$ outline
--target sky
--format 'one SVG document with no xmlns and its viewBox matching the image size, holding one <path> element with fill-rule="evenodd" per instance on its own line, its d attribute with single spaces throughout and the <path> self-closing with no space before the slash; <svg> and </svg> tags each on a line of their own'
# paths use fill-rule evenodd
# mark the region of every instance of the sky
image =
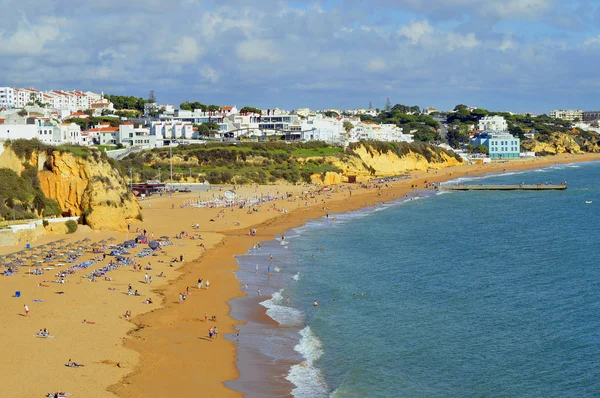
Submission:
<svg viewBox="0 0 600 398">
<path fill-rule="evenodd" d="M 245 0 L 214 1 L 210 0 L 99 0 L 0 0 L 0 86 L 92 91 L 146 98 L 153 89 L 159 103 L 177 105 L 186 100 L 210 104 L 289 109 L 308 107 L 314 109 L 334 109 L 384 107 L 387 97 L 394 103 L 448 110 L 460 103 L 498 111 L 548 113 L 553 109 L 575 108 L 600 110 L 598 98 L 600 50 L 600 0 L 329 0 L 325 1 Z"/>
</svg>

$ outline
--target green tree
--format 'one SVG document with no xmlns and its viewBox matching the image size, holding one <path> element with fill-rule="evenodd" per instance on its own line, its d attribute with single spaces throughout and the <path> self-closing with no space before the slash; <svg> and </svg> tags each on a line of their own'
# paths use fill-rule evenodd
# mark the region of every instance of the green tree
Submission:
<svg viewBox="0 0 600 398">
<path fill-rule="evenodd" d="M 247 113 L 251 113 L 262 114 L 262 111 L 259 109 L 254 107 L 246 106 L 240 110 L 241 115 L 242 114 Z"/>
<path fill-rule="evenodd" d="M 326 111 L 323 113 L 325 117 L 339 117 L 339 113 L 338 112 L 329 110 L 330 111 Z"/>
<path fill-rule="evenodd" d="M 154 90 L 150 90 L 149 96 L 147 102 L 153 104 L 157 102 Z"/>
<path fill-rule="evenodd" d="M 343 123 L 343 127 L 347 134 L 348 133 L 349 135 L 350 131 L 354 128 L 354 126 L 351 122 L 347 121 L 344 121 Z"/>
<path fill-rule="evenodd" d="M 388 97 L 386 98 L 385 107 L 385 111 L 389 112 L 391 109 L 391 101 L 390 97 Z"/>
</svg>

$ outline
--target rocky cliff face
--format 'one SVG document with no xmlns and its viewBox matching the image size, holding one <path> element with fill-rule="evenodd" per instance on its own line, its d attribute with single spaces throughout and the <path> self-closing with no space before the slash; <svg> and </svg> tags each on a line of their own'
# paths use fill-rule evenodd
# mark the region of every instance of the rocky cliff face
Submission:
<svg viewBox="0 0 600 398">
<path fill-rule="evenodd" d="M 95 229 L 126 230 L 128 223 L 141 218 L 141 211 L 136 199 L 130 192 L 124 179 L 119 172 L 105 159 L 97 152 L 93 152 L 85 157 L 75 155 L 69 152 L 35 152 L 27 159 L 20 159 L 9 147 L 5 147 L 0 155 L 0 167 L 10 168 L 19 173 L 23 170 L 22 163 L 28 163 L 37 168 L 42 191 L 49 198 L 56 200 L 60 206 L 64 216 L 84 216 L 86 224 Z"/>
<path fill-rule="evenodd" d="M 580 146 L 571 135 L 562 133 L 555 133 L 550 135 L 546 141 L 531 140 L 523 141 L 522 146 L 526 151 L 545 154 L 555 154 L 566 153 L 579 154 L 584 152 Z"/>
<path fill-rule="evenodd" d="M 366 181 L 374 177 L 382 177 L 397 176 L 412 171 L 435 169 L 441 169 L 447 167 L 461 165 L 465 163 L 444 152 L 437 153 L 428 149 L 427 157 L 420 153 L 409 151 L 401 155 L 391 151 L 381 151 L 366 144 L 362 144 L 352 149 L 351 153 L 343 158 L 330 157 L 326 158 L 335 166 L 341 169 L 343 173 L 327 173 L 323 176 L 317 175 L 312 176 L 313 182 L 325 185 L 337 184 L 341 181 L 348 181 L 348 176 L 355 176 L 358 182 Z"/>
</svg>

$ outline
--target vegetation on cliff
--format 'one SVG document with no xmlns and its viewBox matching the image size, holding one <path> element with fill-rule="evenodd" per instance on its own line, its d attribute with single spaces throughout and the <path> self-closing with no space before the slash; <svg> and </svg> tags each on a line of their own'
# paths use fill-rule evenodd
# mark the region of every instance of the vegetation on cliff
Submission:
<svg viewBox="0 0 600 398">
<path fill-rule="evenodd" d="M 312 182 L 315 174 L 324 176 L 328 173 L 344 173 L 345 165 L 350 159 L 360 157 L 354 150 L 359 146 L 366 146 L 373 153 L 393 153 L 400 157 L 410 154 L 421 156 L 425 161 L 437 162 L 442 152 L 453 159 L 456 155 L 446 152 L 440 148 L 423 143 L 397 143 L 367 142 L 350 145 L 346 150 L 323 142 L 295 143 L 272 142 L 268 143 L 218 143 L 183 145 L 172 148 L 173 156 L 173 176 L 175 181 L 207 181 L 213 184 L 224 183 L 245 183 L 254 182 L 262 184 L 274 183 L 282 180 L 293 184 L 301 182 Z M 169 180 L 170 160 L 169 148 L 158 148 L 152 150 L 130 154 L 120 162 L 123 169 L 127 170 L 132 169 L 135 181 L 145 181 L 151 179 L 158 179 L 159 172 L 163 180 Z M 378 175 L 377 171 L 366 168 L 361 172 L 371 175 Z"/>
<path fill-rule="evenodd" d="M 77 146 L 49 146 L 37 140 L 14 140 L 5 143 L 4 151 L 0 153 L 0 217 L 7 219 L 21 219 L 55 215 L 72 216 L 80 216 L 80 221 L 96 229 L 125 229 L 128 222 L 141 217 L 139 205 L 130 191 L 117 163 L 96 149 Z"/>
<path fill-rule="evenodd" d="M 41 216 L 58 216 L 62 213 L 57 201 L 46 197 L 42 191 L 36 169 L 27 163 L 20 176 L 12 169 L 4 168 L 0 168 L 0 218 L 7 220 L 14 220 L 31 219 Z"/>
</svg>

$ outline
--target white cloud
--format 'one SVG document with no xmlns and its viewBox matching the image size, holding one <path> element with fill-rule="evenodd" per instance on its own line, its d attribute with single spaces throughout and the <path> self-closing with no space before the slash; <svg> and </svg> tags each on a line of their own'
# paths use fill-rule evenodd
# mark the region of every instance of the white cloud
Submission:
<svg viewBox="0 0 600 398">
<path fill-rule="evenodd" d="M 399 30 L 399 34 L 404 37 L 409 39 L 413 44 L 419 44 L 423 40 L 428 38 L 434 33 L 434 29 L 432 28 L 427 20 L 421 21 L 413 21 L 408 25 L 404 26 Z"/>
<path fill-rule="evenodd" d="M 179 64 L 193 63 L 202 55 L 204 51 L 202 47 L 198 45 L 195 39 L 190 36 L 184 36 L 177 40 L 179 41 L 173 47 L 172 51 L 159 55 L 159 58 L 170 63 Z"/>
<path fill-rule="evenodd" d="M 460 48 L 473 48 L 479 45 L 480 41 L 475 37 L 474 33 L 469 33 L 465 35 L 460 34 L 451 32 L 446 35 L 446 50 L 451 51 Z"/>
<path fill-rule="evenodd" d="M 454 32 L 448 32 L 437 30 L 429 24 L 427 20 L 421 21 L 412 21 L 407 25 L 403 26 L 398 32 L 400 36 L 410 41 L 414 45 L 418 45 L 426 49 L 437 49 L 445 51 L 452 51 L 459 48 L 472 48 L 478 46 L 480 42 L 473 33 L 462 34 Z"/>
<path fill-rule="evenodd" d="M 210 83 L 214 84 L 220 81 L 220 74 L 218 71 L 211 67 L 207 65 L 206 65 L 200 69 L 200 74 L 202 78 Z"/>
<path fill-rule="evenodd" d="M 385 70 L 387 67 L 386 61 L 381 58 L 374 58 L 369 61 L 366 66 L 366 70 L 370 72 L 379 72 Z"/>
<path fill-rule="evenodd" d="M 26 19 L 20 21 L 15 32 L 7 35 L 5 31 L 0 31 L 0 55 L 30 55 L 37 56 L 47 51 L 46 44 L 57 40 L 61 37 L 61 26 L 65 25 L 65 20 L 60 18 L 44 17 L 34 24 L 29 23 Z"/>
<path fill-rule="evenodd" d="M 583 46 L 596 46 L 600 45 L 600 35 L 592 37 L 591 37 L 587 39 L 583 42 Z"/>
<path fill-rule="evenodd" d="M 514 18 L 518 19 L 529 18 L 534 18 L 540 16 L 550 9 L 551 5 L 551 0 L 489 0 L 483 1 L 479 13 L 485 16 L 502 19 L 507 19 Z"/>
<path fill-rule="evenodd" d="M 511 37 L 508 36 L 504 38 L 502 42 L 498 48 L 500 51 L 505 52 L 512 49 L 516 48 L 517 44 L 516 43 Z"/>
<path fill-rule="evenodd" d="M 236 55 L 241 61 L 250 63 L 257 62 L 278 62 L 281 58 L 274 41 L 267 39 L 251 39 L 249 40 L 245 40 L 239 43 L 236 48 Z"/>
</svg>

